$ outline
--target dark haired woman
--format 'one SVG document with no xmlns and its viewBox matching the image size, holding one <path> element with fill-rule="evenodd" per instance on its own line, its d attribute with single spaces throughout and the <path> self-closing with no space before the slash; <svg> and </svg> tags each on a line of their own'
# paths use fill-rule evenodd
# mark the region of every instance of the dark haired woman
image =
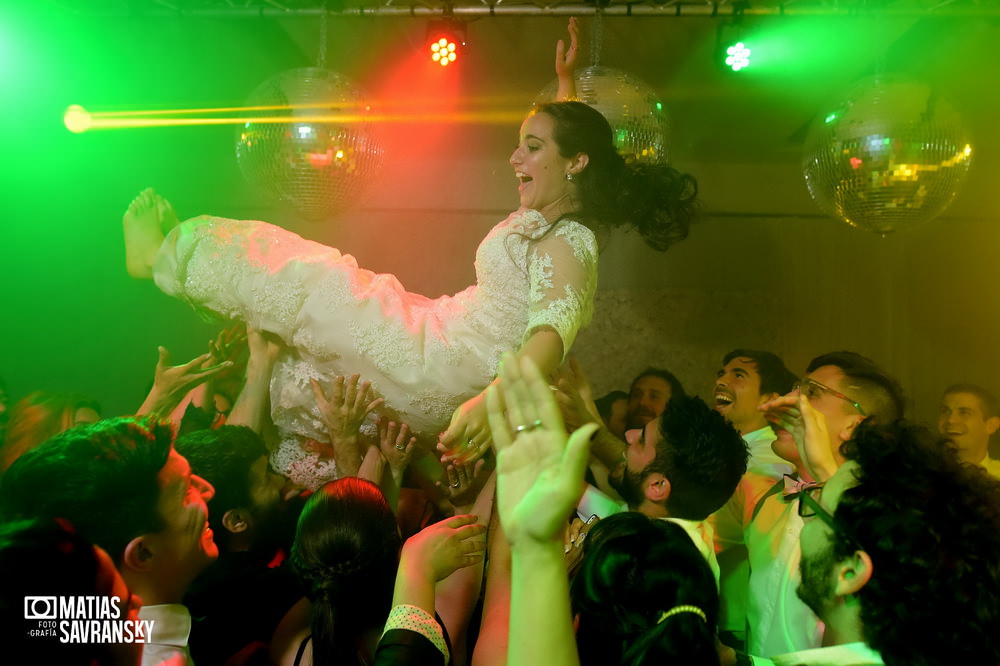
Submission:
<svg viewBox="0 0 1000 666">
<path fill-rule="evenodd" d="M 154 278 L 163 291 L 223 316 L 244 319 L 250 326 L 282 337 L 289 349 L 277 363 L 272 384 L 272 417 L 284 440 L 272 458 L 275 468 L 311 488 L 337 473 L 332 463 L 319 461 L 302 447 L 305 438 L 325 441 L 308 380 L 360 374 L 386 400 L 380 411 L 405 422 L 428 445 L 439 436 L 442 450 L 470 460 L 484 454 L 491 444 L 483 391 L 495 378 L 501 353 L 514 350 L 548 372 L 560 365 L 578 333 L 591 319 L 597 278 L 598 240 L 615 227 L 636 228 L 652 247 L 662 250 L 686 236 L 696 192 L 695 180 L 668 167 L 627 163 L 616 151 L 609 122 L 596 110 L 581 102 L 558 102 L 539 106 L 524 120 L 510 163 L 519 182 L 520 208 L 491 230 L 476 253 L 477 284 L 453 296 L 432 299 L 406 291 L 393 275 L 378 275 L 358 267 L 353 257 L 265 223 L 202 217 L 180 224 L 170 205 L 149 189 L 138 196 L 125 214 L 126 259 L 131 276 Z M 561 96 L 572 95 L 572 66 L 576 56 L 576 23 L 570 21 L 571 47 L 557 49 Z"/>
<path fill-rule="evenodd" d="M 581 664 L 673 664 L 719 666 L 716 635 L 718 600 L 715 579 L 707 563 L 683 528 L 671 522 L 652 519 L 636 512 L 625 512 L 599 521 L 589 533 L 581 566 L 571 584 L 570 591 L 573 611 L 578 620 L 577 643 Z"/>
<path fill-rule="evenodd" d="M 301 513 L 290 557 L 292 569 L 306 589 L 307 599 L 291 609 L 277 630 L 271 646 L 271 661 L 285 666 L 306 666 L 313 664 L 363 665 L 400 662 L 387 656 L 391 651 L 419 650 L 435 663 L 447 663 L 449 650 L 447 638 L 435 616 L 435 584 L 458 569 L 481 562 L 485 551 L 485 527 L 475 523 L 475 516 L 456 516 L 427 527 L 403 542 L 394 517 L 381 491 L 373 483 L 352 476 L 331 482 L 312 495 Z"/>
</svg>

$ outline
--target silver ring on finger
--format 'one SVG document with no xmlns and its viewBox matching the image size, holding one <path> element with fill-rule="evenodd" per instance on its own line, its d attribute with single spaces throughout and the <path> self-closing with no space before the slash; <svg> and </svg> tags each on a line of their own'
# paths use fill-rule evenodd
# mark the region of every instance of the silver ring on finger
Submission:
<svg viewBox="0 0 1000 666">
<path fill-rule="evenodd" d="M 455 479 L 455 481 L 449 484 L 450 487 L 455 488 L 459 487 L 460 483 L 461 482 L 457 479 Z"/>
<path fill-rule="evenodd" d="M 397 450 L 401 451 L 405 451 L 406 447 L 406 444 L 402 445 L 394 444 L 394 448 Z"/>
<path fill-rule="evenodd" d="M 514 428 L 514 433 L 519 434 L 526 431 L 530 431 L 538 428 L 543 425 L 542 421 L 539 419 L 537 419 L 530 424 L 524 425 L 519 425 Z"/>
</svg>

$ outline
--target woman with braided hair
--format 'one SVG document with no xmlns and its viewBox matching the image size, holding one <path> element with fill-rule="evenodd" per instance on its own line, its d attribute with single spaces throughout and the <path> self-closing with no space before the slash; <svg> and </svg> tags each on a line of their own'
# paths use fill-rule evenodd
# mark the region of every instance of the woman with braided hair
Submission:
<svg viewBox="0 0 1000 666">
<path fill-rule="evenodd" d="M 270 649 L 272 662 L 287 666 L 308 666 L 312 664 L 363 665 L 403 663 L 397 653 L 418 650 L 420 663 L 447 663 L 449 650 L 446 633 L 435 616 L 435 584 L 458 569 L 481 562 L 485 548 L 485 526 L 477 525 L 475 516 L 455 516 L 428 527 L 405 541 L 401 539 L 395 518 L 381 490 L 374 483 L 355 477 L 346 477 L 327 484 L 311 496 L 300 515 L 289 561 L 306 594 L 306 599 L 293 608 L 278 627 Z"/>
</svg>

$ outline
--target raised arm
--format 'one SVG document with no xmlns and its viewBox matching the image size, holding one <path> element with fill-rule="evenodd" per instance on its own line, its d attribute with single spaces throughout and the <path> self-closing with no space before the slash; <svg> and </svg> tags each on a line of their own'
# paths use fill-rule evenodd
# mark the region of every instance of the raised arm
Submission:
<svg viewBox="0 0 1000 666">
<path fill-rule="evenodd" d="M 276 340 L 251 327 L 246 327 L 248 354 L 246 377 L 243 387 L 235 401 L 228 418 L 227 423 L 231 425 L 245 425 L 262 436 L 270 407 L 269 392 L 270 381 L 275 363 L 282 345 Z"/>
<path fill-rule="evenodd" d="M 568 28 L 570 40 L 568 49 L 563 40 L 557 41 L 555 66 L 558 82 L 557 101 L 567 101 L 576 99 L 575 71 L 578 53 L 578 38 L 579 32 L 578 21 L 576 17 L 570 17 Z"/>
<path fill-rule="evenodd" d="M 597 424 L 586 424 L 568 437 L 558 408 L 547 380 L 530 359 L 517 359 L 509 355 L 503 361 L 500 388 L 492 387 L 488 394 L 490 422 L 498 452 L 498 510 L 503 528 L 511 547 L 512 561 L 508 664 L 547 663 L 572 665 L 579 663 L 573 631 L 562 541 L 567 519 L 579 499 L 582 479 L 588 456 L 589 439 Z"/>
<path fill-rule="evenodd" d="M 190 391 L 211 376 L 228 368 L 233 364 L 230 360 L 206 368 L 204 364 L 212 359 L 211 353 L 205 353 L 182 365 L 170 366 L 170 358 L 169 351 L 161 345 L 158 349 L 158 361 L 155 369 L 153 387 L 135 414 L 140 415 L 151 414 L 166 417 L 170 415 Z"/>
<path fill-rule="evenodd" d="M 403 546 L 395 582 L 392 608 L 375 656 L 375 665 L 406 663 L 431 663 L 430 659 L 413 659 L 413 642 L 397 630 L 415 631 L 423 636 L 441 652 L 441 664 L 449 663 L 448 652 L 441 629 L 435 618 L 436 584 L 462 568 L 481 563 L 485 552 L 486 527 L 476 522 L 476 517 L 467 515 L 449 518 L 426 528 L 408 539 Z"/>
<path fill-rule="evenodd" d="M 383 403 L 383 398 L 375 398 L 369 382 L 360 380 L 359 374 L 348 378 L 341 376 L 335 378 L 329 398 L 316 380 L 311 380 L 312 389 L 321 414 L 328 431 L 335 461 L 343 476 L 356 476 L 362 462 L 363 452 L 359 443 L 360 427 L 367 415 Z"/>
</svg>

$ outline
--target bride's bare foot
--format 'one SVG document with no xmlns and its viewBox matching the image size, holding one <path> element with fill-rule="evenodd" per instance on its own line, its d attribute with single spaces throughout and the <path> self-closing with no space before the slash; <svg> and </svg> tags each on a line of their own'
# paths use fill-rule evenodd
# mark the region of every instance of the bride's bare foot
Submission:
<svg viewBox="0 0 1000 666">
<path fill-rule="evenodd" d="M 175 227 L 180 223 L 180 221 L 171 204 L 163 197 L 154 192 L 154 198 L 156 199 L 160 220 L 161 233 L 165 236 Z"/>
<path fill-rule="evenodd" d="M 165 221 L 163 217 L 165 207 L 172 219 L 171 226 L 176 225 L 176 216 L 169 204 L 152 189 L 148 188 L 140 193 L 131 203 L 124 215 L 123 223 L 126 251 L 126 265 L 129 275 L 135 278 L 148 279 L 152 277 L 152 269 L 156 256 L 164 237 L 162 227 Z"/>
</svg>

